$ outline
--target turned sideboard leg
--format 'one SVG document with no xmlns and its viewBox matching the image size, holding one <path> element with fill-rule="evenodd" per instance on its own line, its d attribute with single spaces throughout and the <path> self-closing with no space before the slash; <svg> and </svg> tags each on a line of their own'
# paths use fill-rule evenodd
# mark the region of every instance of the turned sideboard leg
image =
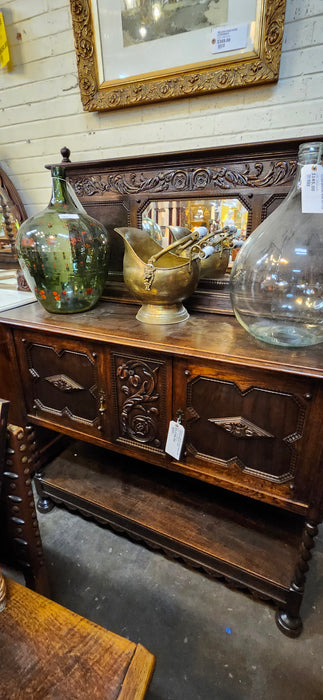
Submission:
<svg viewBox="0 0 323 700">
<path fill-rule="evenodd" d="M 40 513 L 44 514 L 48 513 L 53 509 L 55 504 L 44 492 L 41 479 L 41 472 L 36 472 L 34 476 L 34 482 L 36 490 L 38 496 L 37 505 L 37 509 Z"/>
<path fill-rule="evenodd" d="M 309 562 L 312 556 L 312 550 L 315 545 L 315 538 L 318 533 L 318 523 L 312 520 L 310 520 L 305 523 L 298 562 L 295 570 L 294 577 L 289 590 L 289 598 L 285 609 L 279 609 L 276 614 L 276 622 L 280 630 L 289 637 L 298 637 L 302 630 L 303 626 L 301 618 L 299 614 L 304 592 L 306 577 L 309 567 Z"/>
<path fill-rule="evenodd" d="M 6 605 L 6 585 L 5 580 L 0 569 L 0 611 L 1 613 L 4 609 Z"/>
<path fill-rule="evenodd" d="M 4 522 L 5 532 L 5 548 L 7 561 L 13 561 L 23 572 L 27 586 L 44 595 L 48 595 L 49 590 L 40 534 L 32 488 L 32 475 L 34 470 L 39 464 L 39 455 L 33 429 L 28 427 L 24 428 L 10 424 L 7 428 L 6 461 L 3 479 Z"/>
</svg>

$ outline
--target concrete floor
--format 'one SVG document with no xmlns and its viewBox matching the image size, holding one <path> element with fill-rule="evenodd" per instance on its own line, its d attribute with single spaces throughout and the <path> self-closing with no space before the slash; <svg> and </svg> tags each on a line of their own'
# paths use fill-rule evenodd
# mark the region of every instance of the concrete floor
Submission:
<svg viewBox="0 0 323 700">
<path fill-rule="evenodd" d="M 323 700 L 323 530 L 317 539 L 302 608 L 304 631 L 298 639 L 288 639 L 276 627 L 273 609 L 183 566 L 168 560 L 163 556 L 62 508 L 56 507 L 47 515 L 38 515 L 53 599 L 78 613 L 135 642 L 140 642 L 156 655 L 157 665 L 146 700 Z"/>
</svg>

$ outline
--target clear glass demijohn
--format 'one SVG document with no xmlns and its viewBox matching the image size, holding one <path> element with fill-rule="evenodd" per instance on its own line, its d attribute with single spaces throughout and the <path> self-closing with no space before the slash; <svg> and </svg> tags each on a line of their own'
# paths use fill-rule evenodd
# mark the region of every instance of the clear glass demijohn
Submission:
<svg viewBox="0 0 323 700">
<path fill-rule="evenodd" d="M 322 179 L 320 186 L 323 187 L 323 171 L 320 166 L 323 149 L 323 142 L 304 143 L 299 148 L 297 172 L 290 192 L 282 203 L 250 236 L 241 249 L 233 265 L 230 278 L 230 289 L 233 308 L 237 319 L 245 329 L 257 338 L 272 344 L 289 347 L 307 346 L 323 342 L 323 213 L 302 213 L 302 197 L 301 174 L 303 165 L 312 165 L 307 171 L 319 171 L 317 175 Z"/>
</svg>

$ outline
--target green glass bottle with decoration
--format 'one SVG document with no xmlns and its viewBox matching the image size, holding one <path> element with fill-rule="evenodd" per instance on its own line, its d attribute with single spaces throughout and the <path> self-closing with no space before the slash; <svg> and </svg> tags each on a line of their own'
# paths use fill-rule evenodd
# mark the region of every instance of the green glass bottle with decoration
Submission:
<svg viewBox="0 0 323 700">
<path fill-rule="evenodd" d="M 52 167 L 51 173 L 52 181 L 52 193 L 48 207 L 40 213 L 29 218 L 21 225 L 17 235 L 16 245 L 19 262 L 29 286 L 34 292 L 37 299 L 48 312 L 57 313 L 73 313 L 82 312 L 92 308 L 101 296 L 108 272 L 109 246 L 108 233 L 102 224 L 88 215 L 77 198 L 71 186 L 66 180 L 65 169 L 62 165 Z"/>
</svg>

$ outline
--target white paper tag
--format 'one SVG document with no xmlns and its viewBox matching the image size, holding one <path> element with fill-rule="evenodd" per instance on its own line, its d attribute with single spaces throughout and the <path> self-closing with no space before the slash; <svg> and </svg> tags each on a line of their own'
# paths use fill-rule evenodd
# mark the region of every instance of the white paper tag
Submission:
<svg viewBox="0 0 323 700">
<path fill-rule="evenodd" d="M 301 172 L 302 212 L 305 213 L 323 213 L 323 166 L 321 165 L 306 164 L 302 168 Z"/>
<path fill-rule="evenodd" d="M 174 421 L 170 421 L 165 449 L 165 452 L 170 455 L 176 459 L 180 458 L 182 448 L 185 434 L 185 428 L 179 423 Z"/>
<path fill-rule="evenodd" d="M 211 53 L 218 53 L 246 48 L 247 44 L 249 24 L 243 24 L 229 27 L 212 28 L 210 44 L 211 48 Z"/>
</svg>

